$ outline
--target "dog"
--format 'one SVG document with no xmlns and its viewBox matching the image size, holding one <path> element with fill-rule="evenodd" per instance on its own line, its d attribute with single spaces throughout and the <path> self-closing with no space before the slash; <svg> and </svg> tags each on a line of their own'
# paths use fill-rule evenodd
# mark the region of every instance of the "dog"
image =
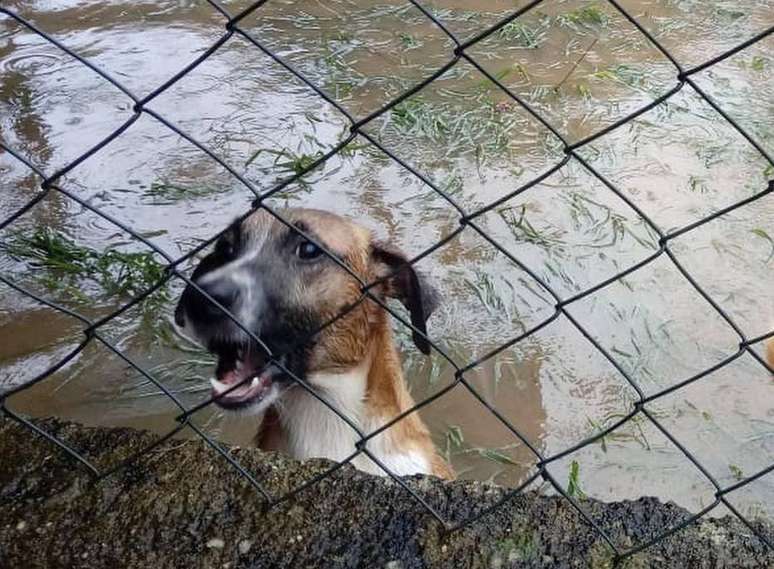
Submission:
<svg viewBox="0 0 774 569">
<path fill-rule="evenodd" d="M 190 280 L 231 313 L 275 355 L 280 365 L 270 364 L 265 350 L 218 307 L 189 284 L 183 291 L 175 311 L 175 322 L 180 331 L 203 345 L 218 358 L 215 379 L 211 380 L 213 401 L 222 408 L 255 416 L 260 424 L 255 440 L 260 449 L 282 451 L 297 459 L 320 457 L 342 462 L 353 454 L 359 437 L 357 431 L 292 377 L 303 380 L 318 396 L 345 415 L 366 435 L 415 405 L 405 383 L 387 312 L 381 305 L 363 294 L 362 284 L 319 247 L 318 243 L 366 283 L 379 282 L 368 291 L 382 302 L 394 297 L 404 304 L 410 313 L 416 347 L 426 354 L 431 351 L 426 336 L 426 322 L 437 303 L 437 294 L 408 263 L 404 253 L 374 238 L 369 230 L 349 219 L 321 210 L 290 208 L 277 212 L 287 223 L 262 209 L 231 225 L 196 268 Z M 415 411 L 367 441 L 364 448 L 395 475 L 428 474 L 451 480 L 455 473 L 436 450 L 426 426 Z M 354 466 L 364 471 L 384 476 L 385 471 L 363 451 L 351 461 Z"/>
</svg>

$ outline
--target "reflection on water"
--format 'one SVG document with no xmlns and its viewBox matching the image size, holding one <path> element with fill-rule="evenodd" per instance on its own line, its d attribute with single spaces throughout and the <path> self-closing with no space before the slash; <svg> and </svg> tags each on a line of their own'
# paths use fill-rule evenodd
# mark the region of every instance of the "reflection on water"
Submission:
<svg viewBox="0 0 774 569">
<path fill-rule="evenodd" d="M 421 411 L 439 444 L 461 476 L 515 485 L 534 472 L 535 454 L 485 407 L 490 405 L 541 453 L 554 454 L 617 422 L 630 411 L 637 393 L 566 317 L 560 317 L 534 335 L 490 356 L 464 376 L 481 401 L 461 383 Z M 470 49 L 483 69 L 536 108 L 569 142 L 581 140 L 666 92 L 676 83 L 672 67 L 633 27 L 604 3 L 550 0 Z M 258 189 L 266 190 L 322 154 L 348 135 L 348 119 L 241 36 L 234 38 L 148 105 L 202 143 Z M 432 84 L 366 126 L 368 134 L 472 212 L 501 198 L 563 159 L 562 142 L 468 63 L 461 61 Z M 298 2 L 272 0 L 243 22 L 252 37 L 302 71 L 355 117 L 364 117 L 450 60 L 452 43 L 415 8 L 402 2 Z M 669 101 L 581 149 L 582 155 L 666 232 L 761 191 L 773 172 L 761 155 L 688 88 Z M 61 184 L 177 257 L 223 227 L 249 204 L 250 192 L 196 146 L 145 114 L 122 135 L 66 175 Z M 656 252 L 659 238 L 643 219 L 574 160 L 539 184 L 485 211 L 475 222 L 501 248 L 547 282 L 562 298 L 574 295 Z M 570 306 L 570 312 L 648 394 L 663 390 L 736 353 L 738 338 L 663 256 L 657 261 Z M 0 17 L 0 138 L 47 173 L 64 167 L 132 116 L 132 102 L 109 83 L 10 19 Z M 142 97 L 151 92 L 223 35 L 223 18 L 202 2 L 10 2 L 14 8 Z M 461 368 L 490 353 L 554 314 L 554 298 L 492 243 L 469 228 L 419 264 L 442 292 L 442 306 L 429 322 L 433 337 Z M 458 228 L 458 213 L 434 190 L 360 136 L 344 152 L 273 198 L 275 204 L 318 206 L 352 216 L 415 255 Z M 758 471 L 774 458 L 774 382 L 756 362 L 747 356 L 651 404 L 654 413 L 723 485 Z M 751 338 L 767 332 L 774 321 L 774 290 L 771 286 L 774 198 L 767 196 L 671 242 L 673 253 Z M 181 410 L 148 379 L 96 340 L 52 377 L 10 398 L 12 408 L 37 416 L 56 415 L 94 424 L 136 426 L 167 433 Z M 603 499 L 657 495 L 697 510 L 711 499 L 714 491 L 674 446 L 646 421 L 634 421 L 581 451 L 551 464 L 551 474 L 564 482 L 575 459 L 585 493 Z M 631 0 L 623 4 L 686 65 L 699 63 L 774 23 L 772 3 L 682 2 Z M 100 328 L 101 333 L 189 406 L 206 399 L 210 357 L 174 335 L 169 324 L 171 302 L 153 296 Z M 32 380 L 82 342 L 81 324 L 4 287 L 0 300 L 0 389 Z M 696 80 L 769 151 L 773 151 L 774 40 L 770 37 L 699 75 Z M 128 234 L 55 192 L 0 234 L 4 244 L 46 226 L 93 250 L 142 250 Z M 128 299 L 70 277 L 54 277 L 4 253 L 0 268 L 19 282 L 93 320 L 104 317 Z M 459 38 L 470 37 L 524 3 L 512 1 L 439 0 L 428 5 Z M 454 381 L 455 368 L 442 357 L 422 358 L 399 329 L 411 391 L 419 401 Z M 40 191 L 40 180 L 8 154 L 0 154 L 1 218 L 9 216 Z M 255 425 L 205 408 L 193 419 L 220 440 L 249 445 Z M 734 503 L 746 512 L 772 514 L 770 475 L 746 487 Z M 166 292 L 173 299 L 181 286 L 173 281 Z M 236 13 L 246 2 L 226 3 Z"/>
</svg>

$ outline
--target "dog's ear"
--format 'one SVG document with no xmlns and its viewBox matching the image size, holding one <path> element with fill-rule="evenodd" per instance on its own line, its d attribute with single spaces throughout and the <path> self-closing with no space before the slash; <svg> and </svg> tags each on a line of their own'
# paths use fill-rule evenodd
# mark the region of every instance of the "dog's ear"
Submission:
<svg viewBox="0 0 774 569">
<path fill-rule="evenodd" d="M 426 322 L 438 304 L 438 293 L 408 262 L 406 255 L 396 248 L 386 243 L 377 241 L 372 243 L 371 252 L 371 258 L 375 271 L 376 279 L 388 276 L 383 285 L 384 294 L 400 301 L 409 311 L 412 325 L 423 334 L 427 336 Z M 430 353 L 430 345 L 427 339 L 417 332 L 413 330 L 413 340 L 418 349 L 426 355 Z"/>
</svg>

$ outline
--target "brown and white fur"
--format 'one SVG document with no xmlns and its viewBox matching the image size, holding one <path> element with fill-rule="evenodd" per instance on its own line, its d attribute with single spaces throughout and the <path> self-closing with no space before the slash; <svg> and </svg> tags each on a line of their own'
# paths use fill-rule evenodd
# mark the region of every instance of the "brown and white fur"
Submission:
<svg viewBox="0 0 774 569">
<path fill-rule="evenodd" d="M 283 451 L 298 459 L 320 457 L 341 461 L 355 452 L 359 434 L 291 376 L 302 379 L 319 397 L 345 415 L 362 433 L 369 434 L 414 405 L 404 380 L 387 312 L 377 303 L 362 294 L 362 284 L 317 246 L 333 254 L 364 282 L 382 281 L 369 291 L 380 299 L 397 298 L 408 308 L 413 326 L 425 334 L 425 323 L 435 304 L 435 295 L 399 250 L 375 240 L 369 230 L 350 220 L 328 212 L 304 209 L 288 209 L 277 212 L 289 223 L 285 224 L 263 209 L 239 223 L 235 222 L 217 243 L 214 251 L 200 262 L 191 280 L 232 314 L 276 356 L 281 365 L 269 365 L 265 351 L 221 309 L 189 285 L 181 297 L 175 316 L 177 325 L 219 357 L 216 379 L 212 383 L 215 404 L 255 416 L 259 425 L 256 441 L 260 448 Z M 365 448 L 395 475 L 423 473 L 449 479 L 454 477 L 450 466 L 436 452 L 428 431 L 415 411 L 368 441 Z M 384 470 L 362 452 L 352 463 L 366 472 L 385 474 Z M 429 353 L 427 340 L 415 331 L 414 340 L 421 352 Z"/>
</svg>

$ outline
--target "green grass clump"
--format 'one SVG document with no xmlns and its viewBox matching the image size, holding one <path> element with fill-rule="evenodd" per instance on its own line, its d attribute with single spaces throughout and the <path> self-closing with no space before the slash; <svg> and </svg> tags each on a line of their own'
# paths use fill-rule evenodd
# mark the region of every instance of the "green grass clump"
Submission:
<svg viewBox="0 0 774 569">
<path fill-rule="evenodd" d="M 609 22 L 609 15 L 602 10 L 597 6 L 592 4 L 563 14 L 557 17 L 556 20 L 559 25 L 571 29 L 577 33 L 581 33 L 586 29 L 592 28 L 593 29 L 606 28 Z"/>
<path fill-rule="evenodd" d="M 313 153 L 295 152 L 285 148 L 279 150 L 268 148 L 262 148 L 251 154 L 244 166 L 248 166 L 252 163 L 263 153 L 275 156 L 271 166 L 278 174 L 283 175 L 293 174 L 298 175 L 304 173 L 308 169 L 318 160 L 323 156 L 322 150 Z"/>
<path fill-rule="evenodd" d="M 435 105 L 419 99 L 410 99 L 398 105 L 392 109 L 392 122 L 397 130 L 405 132 L 414 132 L 435 141 L 440 141 L 449 134 L 448 113 L 443 105 Z"/>
<path fill-rule="evenodd" d="M 521 22 L 517 20 L 509 23 L 502 27 L 498 32 L 499 38 L 519 47 L 530 49 L 536 49 L 544 41 L 551 22 L 546 18 L 538 24 L 532 25 Z"/>
<path fill-rule="evenodd" d="M 471 152 L 479 168 L 494 158 L 513 158 L 515 151 L 514 142 L 528 123 L 527 119 L 508 105 L 499 104 L 484 91 L 468 95 L 473 104 L 466 100 L 451 102 L 436 101 L 419 97 L 407 100 L 393 108 L 383 130 L 389 135 L 396 135 L 405 141 L 406 135 L 420 138 L 423 146 L 418 150 L 433 149 L 434 160 L 438 159 L 436 153 L 440 148 L 444 153 L 443 160 L 456 158 Z M 461 94 L 459 98 L 464 100 L 466 95 Z"/>
<path fill-rule="evenodd" d="M 400 40 L 402 47 L 407 50 L 416 48 L 421 47 L 422 43 L 410 34 L 404 33 L 399 33 L 398 37 Z"/>
<path fill-rule="evenodd" d="M 448 427 L 448 429 L 444 436 L 444 440 L 445 446 L 444 455 L 447 461 L 451 462 L 452 453 L 464 448 L 465 439 L 461 427 L 454 425 Z"/>
<path fill-rule="evenodd" d="M 739 481 L 744 479 L 744 474 L 741 468 L 736 465 L 732 464 L 729 464 L 729 469 L 733 475 L 734 479 Z"/>
<path fill-rule="evenodd" d="M 620 83 L 637 90 L 643 90 L 649 87 L 647 72 L 637 66 L 626 64 L 619 64 L 594 72 L 590 77 L 600 80 L 607 80 Z"/>
<path fill-rule="evenodd" d="M 768 60 L 764 57 L 760 56 L 754 56 L 751 61 L 750 66 L 754 71 L 759 72 L 763 72 L 768 64 Z"/>
<path fill-rule="evenodd" d="M 3 247 L 10 256 L 26 263 L 32 268 L 40 272 L 40 281 L 50 289 L 62 290 L 78 296 L 80 300 L 86 300 L 79 285 L 86 281 L 96 283 L 107 296 L 135 296 L 150 288 L 164 277 L 164 266 L 156 260 L 152 252 L 126 252 L 113 249 L 101 251 L 78 244 L 60 232 L 49 228 L 37 228 L 30 234 L 16 233 Z M 166 293 L 163 288 L 159 292 L 166 300 Z"/>
<path fill-rule="evenodd" d="M 527 218 L 527 206 L 523 204 L 520 206 L 506 206 L 496 209 L 497 212 L 510 229 L 517 241 L 530 243 L 548 249 L 555 247 L 564 247 L 565 244 L 564 237 L 565 232 L 560 229 L 547 228 L 543 229 L 536 228 Z"/>
<path fill-rule="evenodd" d="M 587 494 L 581 489 L 580 482 L 580 469 L 579 464 L 576 460 L 572 460 L 570 467 L 570 470 L 568 480 L 567 492 L 568 496 L 580 499 L 585 499 Z"/>
<path fill-rule="evenodd" d="M 744 11 L 733 9 L 728 9 L 721 7 L 717 7 L 714 11 L 713 15 L 719 20 L 731 21 L 735 21 L 746 17 L 747 15 Z"/>
</svg>

